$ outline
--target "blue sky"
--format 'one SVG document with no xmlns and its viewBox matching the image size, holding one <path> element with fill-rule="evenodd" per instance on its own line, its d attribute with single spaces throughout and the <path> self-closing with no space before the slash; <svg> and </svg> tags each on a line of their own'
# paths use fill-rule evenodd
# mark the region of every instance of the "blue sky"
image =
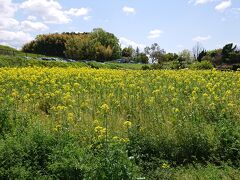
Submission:
<svg viewBox="0 0 240 180">
<path fill-rule="evenodd" d="M 158 0 L 68 0 L 0 0 L 0 44 L 10 45 L 19 48 L 25 43 L 30 41 L 38 34 L 72 31 L 81 32 L 87 32 L 99 27 L 115 34 L 119 39 L 123 47 L 130 45 L 134 47 L 138 46 L 142 49 L 146 46 L 156 42 L 168 52 L 178 52 L 184 49 L 191 49 L 198 41 L 207 49 L 215 49 L 221 47 L 227 43 L 232 42 L 236 44 L 240 44 L 240 0 L 167 0 L 169 1 Z"/>
</svg>

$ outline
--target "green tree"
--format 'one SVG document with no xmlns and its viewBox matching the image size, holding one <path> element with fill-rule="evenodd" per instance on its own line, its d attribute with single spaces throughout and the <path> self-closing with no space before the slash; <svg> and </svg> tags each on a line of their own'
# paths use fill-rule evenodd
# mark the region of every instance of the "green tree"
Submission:
<svg viewBox="0 0 240 180">
<path fill-rule="evenodd" d="M 112 50 L 112 55 L 113 56 L 109 57 L 109 60 L 117 59 L 121 57 L 121 48 L 119 44 L 119 41 L 114 34 L 107 32 L 100 28 L 95 28 L 97 29 L 93 29 L 93 30 L 90 34 L 90 38 L 94 47 L 95 47 L 95 50 L 99 50 L 99 43 L 106 48 L 108 48 L 109 45 Z"/>
<path fill-rule="evenodd" d="M 201 62 L 203 58 L 207 55 L 207 51 L 206 50 L 202 50 L 198 56 L 197 59 L 200 63 Z"/>
<path fill-rule="evenodd" d="M 87 35 L 83 35 L 85 36 L 75 36 L 71 38 L 68 39 L 65 45 L 66 45 L 65 56 L 68 58 L 77 60 L 94 59 L 94 55 L 95 51 L 94 51 L 92 43 L 91 45 L 90 37 Z"/>
<path fill-rule="evenodd" d="M 138 46 L 136 49 L 136 55 L 137 57 L 140 53 L 140 50 Z"/>
<path fill-rule="evenodd" d="M 103 46 L 99 41 L 96 45 L 95 43 L 95 58 L 97 61 L 101 61 L 103 62 L 108 60 L 111 59 L 113 51 L 112 48 L 108 45 L 107 47 Z"/>
<path fill-rule="evenodd" d="M 159 45 L 156 43 L 155 43 L 150 46 L 152 47 L 146 47 L 144 50 L 147 55 L 149 55 L 149 56 L 152 61 L 152 63 L 157 63 L 155 62 L 159 63 L 163 62 L 165 59 L 164 54 L 165 56 L 165 52 L 163 48 L 162 50 Z"/>
<path fill-rule="evenodd" d="M 223 60 L 224 62 L 229 63 L 231 62 L 231 53 L 233 56 L 233 54 L 236 50 L 237 46 L 234 46 L 233 43 L 231 43 L 226 45 L 225 45 L 222 50 L 222 54 Z"/>
<path fill-rule="evenodd" d="M 134 53 L 134 48 L 133 50 L 132 46 L 128 46 L 130 47 L 125 47 L 122 51 L 122 56 L 130 59 L 131 58 L 133 57 Z"/>
<path fill-rule="evenodd" d="M 67 38 L 72 35 L 68 35 L 62 34 L 54 33 L 56 34 L 38 35 L 34 40 L 29 43 L 25 44 L 22 49 L 24 52 L 41 54 L 51 56 L 55 56 L 64 57 L 64 52 L 66 49 L 65 44 L 67 40 Z"/>
<path fill-rule="evenodd" d="M 222 64 L 223 59 L 222 56 L 222 49 L 215 49 L 217 50 L 212 50 L 207 52 L 207 56 L 209 57 L 209 61 L 210 59 L 211 61 L 214 65 L 218 65 Z M 203 58 L 203 60 L 205 59 L 207 58 Z"/>
<path fill-rule="evenodd" d="M 148 56 L 144 53 L 140 53 L 137 57 L 137 54 L 134 59 L 135 61 L 135 62 L 139 63 L 148 64 L 149 60 Z"/>
<path fill-rule="evenodd" d="M 178 59 L 178 55 L 175 53 L 168 53 L 166 54 L 165 55 L 165 60 L 170 62 L 171 61 L 176 61 Z"/>
<path fill-rule="evenodd" d="M 186 49 L 184 50 L 183 51 L 179 53 L 178 61 L 184 62 L 184 61 L 188 63 L 191 63 L 193 60 L 191 53 L 189 50 Z"/>
</svg>

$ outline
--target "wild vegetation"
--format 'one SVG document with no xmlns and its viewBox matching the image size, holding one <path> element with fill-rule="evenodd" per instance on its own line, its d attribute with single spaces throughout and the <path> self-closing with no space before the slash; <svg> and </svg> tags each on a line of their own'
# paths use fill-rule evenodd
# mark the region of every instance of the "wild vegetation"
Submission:
<svg viewBox="0 0 240 180">
<path fill-rule="evenodd" d="M 1 105 L 0 118 L 0 179 L 28 179 L 33 177 L 43 179 L 73 179 L 77 177 L 81 179 L 134 179 L 138 178 L 155 179 L 197 179 L 201 178 L 214 179 L 222 178 L 231 179 L 239 179 L 240 153 L 240 72 L 233 72 L 178 70 L 145 71 L 139 70 L 132 71 L 120 70 L 80 68 L 52 68 L 29 67 L 25 68 L 0 68 L 0 101 Z"/>
<path fill-rule="evenodd" d="M 30 179 L 34 177 L 38 179 L 202 179 L 240 179 L 240 70 L 240 50 L 232 44 L 227 44 L 221 49 L 207 51 L 198 42 L 192 51 L 184 50 L 179 53 L 167 53 L 156 42 L 142 51 L 129 46 L 122 49 L 116 36 L 101 29 L 95 29 L 89 33 L 69 33 L 40 35 L 33 41 L 25 45 L 21 51 L 4 46 L 0 46 L 0 94 L 0 179 Z M 230 70 L 235 71 L 218 71 L 217 69 Z"/>
</svg>

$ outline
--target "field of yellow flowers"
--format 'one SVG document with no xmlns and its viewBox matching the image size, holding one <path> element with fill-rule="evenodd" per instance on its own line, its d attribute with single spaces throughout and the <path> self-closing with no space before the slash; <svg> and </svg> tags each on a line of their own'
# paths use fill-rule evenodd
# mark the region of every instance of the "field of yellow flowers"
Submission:
<svg viewBox="0 0 240 180">
<path fill-rule="evenodd" d="M 229 172 L 222 167 L 233 168 L 235 178 L 240 176 L 240 172 L 236 169 L 240 168 L 240 72 L 198 71 L 185 70 L 175 71 L 167 70 L 157 71 L 96 69 L 82 68 L 28 68 L 0 68 L 0 102 L 1 106 L 0 115 L 0 178 L 24 178 L 33 176 L 37 177 L 60 178 L 70 178 L 74 177 L 100 179 L 120 179 L 143 178 L 147 175 L 150 179 L 161 178 L 171 178 L 175 175 L 180 176 L 185 171 L 177 171 L 178 167 L 187 167 L 195 163 L 202 165 L 212 164 L 211 171 L 215 171 L 216 178 L 223 176 L 220 169 L 224 169 L 226 178 Z M 206 176 L 206 172 L 200 175 Z M 195 178 L 189 174 L 189 178 Z"/>
</svg>

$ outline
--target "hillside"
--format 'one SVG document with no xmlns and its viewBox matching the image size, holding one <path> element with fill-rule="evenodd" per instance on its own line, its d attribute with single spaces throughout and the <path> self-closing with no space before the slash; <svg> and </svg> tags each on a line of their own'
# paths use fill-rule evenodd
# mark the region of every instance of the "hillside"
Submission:
<svg viewBox="0 0 240 180">
<path fill-rule="evenodd" d="M 142 64 L 126 63 L 113 63 L 115 62 L 102 63 L 94 61 L 84 62 L 65 62 L 60 59 L 56 58 L 52 58 L 57 60 L 59 61 L 47 60 L 41 60 L 40 56 L 41 57 L 45 57 L 37 54 L 26 54 L 29 56 L 24 56 L 25 54 L 19 51 L 17 52 L 19 52 L 18 56 L 14 56 L 0 55 L 0 67 L 73 67 L 77 68 L 82 67 L 87 67 L 97 69 L 126 69 L 139 70 L 143 68 L 143 66 L 147 66 Z"/>
<path fill-rule="evenodd" d="M 1 50 L 12 51 L 19 51 L 14 48 L 9 46 L 4 45 L 0 45 L 0 52 Z"/>
</svg>

